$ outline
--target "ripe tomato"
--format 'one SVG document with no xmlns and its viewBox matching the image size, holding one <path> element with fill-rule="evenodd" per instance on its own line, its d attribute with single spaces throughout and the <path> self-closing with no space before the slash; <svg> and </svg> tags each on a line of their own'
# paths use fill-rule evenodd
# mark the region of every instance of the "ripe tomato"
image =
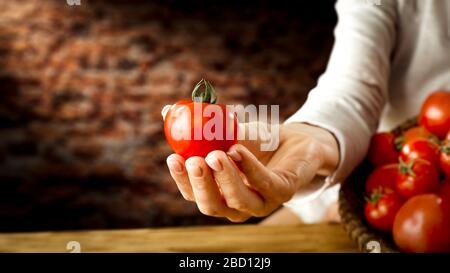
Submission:
<svg viewBox="0 0 450 273">
<path fill-rule="evenodd" d="M 400 158 L 404 161 L 412 160 L 420 158 L 428 161 L 440 171 L 439 162 L 439 145 L 429 140 L 423 139 L 416 139 L 409 142 L 407 142 L 403 147 L 400 153 Z"/>
<path fill-rule="evenodd" d="M 411 128 L 410 128 L 401 134 L 401 135 L 396 138 L 395 143 L 398 149 L 399 149 L 400 151 L 404 144 L 418 139 L 426 139 L 436 143 L 439 143 L 439 139 L 426 129 L 425 127 L 421 126 L 416 126 Z"/>
<path fill-rule="evenodd" d="M 434 193 L 438 191 L 439 185 L 439 176 L 437 171 L 435 167 L 431 165 L 431 163 L 425 160 L 421 159 L 417 159 L 415 160 L 410 160 L 406 162 L 401 161 L 399 169 L 399 174 L 396 180 L 396 190 L 399 194 L 405 198 L 409 198 L 416 195 L 427 193 Z"/>
<path fill-rule="evenodd" d="M 368 156 L 369 161 L 376 167 L 392 163 L 398 163 L 398 152 L 395 145 L 395 138 L 394 134 L 385 132 L 383 133 L 378 133 L 373 136 L 369 147 Z"/>
<path fill-rule="evenodd" d="M 186 100 L 182 100 L 169 107 L 165 115 L 164 124 L 164 129 L 166 138 L 169 144 L 175 152 L 185 158 L 193 156 L 199 156 L 204 157 L 210 152 L 214 150 L 228 150 L 231 146 L 237 142 L 237 119 L 235 113 L 228 111 L 224 105 L 218 105 L 214 104 L 217 98 L 215 94 L 215 90 L 209 82 L 202 80 L 196 86 L 192 94 L 193 101 Z M 203 84 L 205 87 L 204 92 L 199 96 L 198 91 Z"/>
<path fill-rule="evenodd" d="M 419 123 L 426 128 L 432 133 L 442 140 L 450 129 L 450 91 L 441 91 L 437 91 L 433 93 L 427 98 L 422 106 L 419 117 Z"/>
<path fill-rule="evenodd" d="M 416 196 L 410 199 L 400 208 L 394 221 L 393 230 L 393 234 L 394 240 L 399 249 L 406 252 L 450 252 L 450 215 L 446 214 L 441 205 L 442 199 L 435 194 L 425 194 Z"/>
<path fill-rule="evenodd" d="M 391 232 L 396 214 L 401 207 L 404 201 L 400 195 L 393 191 L 391 190 L 386 192 L 374 191 L 371 195 L 370 199 L 366 202 L 364 211 L 366 219 L 370 225 L 379 230 L 386 232 Z"/>
<path fill-rule="evenodd" d="M 370 174 L 366 181 L 365 190 L 366 194 L 370 194 L 376 190 L 385 189 L 395 190 L 395 183 L 399 168 L 399 164 L 389 164 L 377 168 Z"/>
</svg>

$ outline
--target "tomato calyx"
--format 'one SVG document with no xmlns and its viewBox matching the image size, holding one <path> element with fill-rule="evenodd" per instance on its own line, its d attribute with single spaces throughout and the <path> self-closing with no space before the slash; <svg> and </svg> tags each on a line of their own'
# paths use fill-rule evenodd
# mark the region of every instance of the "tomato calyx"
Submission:
<svg viewBox="0 0 450 273">
<path fill-rule="evenodd" d="M 366 201 L 374 205 L 376 205 L 378 202 L 383 196 L 382 192 L 380 191 L 382 190 L 376 190 L 369 196 L 371 197 L 366 197 Z"/>
<path fill-rule="evenodd" d="M 384 197 L 385 195 L 393 192 L 393 191 L 389 189 L 385 189 L 380 186 L 375 190 L 367 197 L 365 197 L 365 200 L 370 203 L 374 205 L 376 205 L 380 199 Z"/>
<path fill-rule="evenodd" d="M 405 162 L 402 158 L 399 158 L 400 163 L 399 166 L 399 172 L 405 175 L 409 175 L 413 177 L 417 176 L 416 175 L 412 169 L 414 165 L 414 161 L 412 158 L 409 162 Z"/>
<path fill-rule="evenodd" d="M 447 155 L 450 155 L 450 141 L 448 144 L 444 145 L 441 146 L 440 149 L 441 152 Z"/>
<path fill-rule="evenodd" d="M 197 83 L 192 92 L 192 101 L 195 102 L 203 103 L 214 104 L 217 102 L 217 95 L 215 90 L 213 86 L 207 81 L 203 79 Z M 201 90 L 201 88 L 203 85 L 205 89 Z"/>
</svg>

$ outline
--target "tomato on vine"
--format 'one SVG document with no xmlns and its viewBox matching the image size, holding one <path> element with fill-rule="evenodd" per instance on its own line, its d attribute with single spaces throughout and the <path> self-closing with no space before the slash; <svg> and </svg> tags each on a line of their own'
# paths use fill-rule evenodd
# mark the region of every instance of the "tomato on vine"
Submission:
<svg viewBox="0 0 450 273">
<path fill-rule="evenodd" d="M 403 147 L 400 153 L 400 156 L 403 161 L 413 160 L 418 159 L 422 159 L 426 160 L 436 167 L 437 170 L 440 170 L 439 163 L 439 158 L 440 154 L 439 149 L 439 145 L 434 142 L 430 140 L 424 139 L 416 139 L 406 143 Z"/>
<path fill-rule="evenodd" d="M 439 138 L 442 139 L 446 136 L 447 133 L 450 129 L 450 91 L 440 90 L 432 93 L 425 101 L 422 106 L 419 117 L 419 123 Z"/>
<path fill-rule="evenodd" d="M 394 191 L 390 190 L 378 190 L 373 192 L 367 200 L 364 210 L 365 216 L 370 225 L 379 230 L 386 232 L 392 231 L 392 229 L 395 217 L 398 211 L 401 207 L 404 201 L 402 197 Z"/>
<path fill-rule="evenodd" d="M 384 165 L 375 169 L 369 176 L 366 181 L 365 190 L 366 194 L 370 194 L 376 190 L 382 189 L 386 189 L 395 190 L 395 183 L 399 168 L 399 164 L 387 164 L 389 165 Z"/>
<path fill-rule="evenodd" d="M 235 113 L 231 111 L 224 105 L 216 104 L 217 96 L 214 87 L 208 82 L 202 79 L 194 88 L 191 101 L 185 99 L 163 109 L 164 123 L 164 131 L 168 143 L 175 152 L 185 158 L 196 156 L 206 157 L 208 153 L 214 150 L 221 150 L 226 151 L 237 142 L 238 121 Z M 203 93 L 199 88 L 204 87 Z"/>
<path fill-rule="evenodd" d="M 425 160 L 418 158 L 420 159 L 412 159 L 405 162 L 401 160 L 399 168 L 399 174 L 396 180 L 396 191 L 405 198 L 409 198 L 416 195 L 427 193 L 434 193 L 438 191 L 439 187 L 439 177 L 437 169 L 429 162 Z"/>
</svg>

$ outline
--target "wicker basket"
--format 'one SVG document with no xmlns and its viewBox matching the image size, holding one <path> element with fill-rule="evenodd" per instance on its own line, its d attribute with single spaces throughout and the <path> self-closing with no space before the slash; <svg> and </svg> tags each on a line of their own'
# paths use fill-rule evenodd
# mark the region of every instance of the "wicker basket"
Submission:
<svg viewBox="0 0 450 273">
<path fill-rule="evenodd" d="M 372 228 L 366 221 L 364 217 L 364 195 L 365 181 L 372 169 L 369 162 L 365 161 L 355 169 L 348 179 L 343 182 L 339 194 L 339 212 L 342 224 L 351 239 L 355 241 L 362 252 L 373 252 L 373 251 L 385 253 L 390 252 L 399 252 L 394 243 L 391 234 L 381 232 Z M 416 123 L 416 118 L 407 121 L 402 124 L 393 131 L 395 134 L 399 134 L 403 131 L 415 125 Z M 373 248 L 374 244 L 376 249 Z"/>
</svg>

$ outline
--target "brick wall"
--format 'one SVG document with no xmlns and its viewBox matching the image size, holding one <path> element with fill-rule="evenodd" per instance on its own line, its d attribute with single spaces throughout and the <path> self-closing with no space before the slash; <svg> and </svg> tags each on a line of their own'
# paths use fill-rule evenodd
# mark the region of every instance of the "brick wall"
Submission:
<svg viewBox="0 0 450 273">
<path fill-rule="evenodd" d="M 335 20 L 331 2 L 323 8 L 315 7 L 314 12 L 304 7 L 293 9 L 287 5 L 279 7 L 275 1 L 249 1 L 244 4 L 231 1 L 81 1 L 81 7 L 70 7 L 64 1 L 0 0 L 0 230 L 112 228 L 226 223 L 221 220 L 202 216 L 193 204 L 183 200 L 169 177 L 164 158 L 171 152 L 163 136 L 160 111 L 163 106 L 190 95 L 193 86 L 202 76 L 213 82 L 223 103 L 280 104 L 282 118 L 294 112 L 303 102 L 307 93 L 323 70 L 332 44 L 332 30 Z"/>
</svg>

